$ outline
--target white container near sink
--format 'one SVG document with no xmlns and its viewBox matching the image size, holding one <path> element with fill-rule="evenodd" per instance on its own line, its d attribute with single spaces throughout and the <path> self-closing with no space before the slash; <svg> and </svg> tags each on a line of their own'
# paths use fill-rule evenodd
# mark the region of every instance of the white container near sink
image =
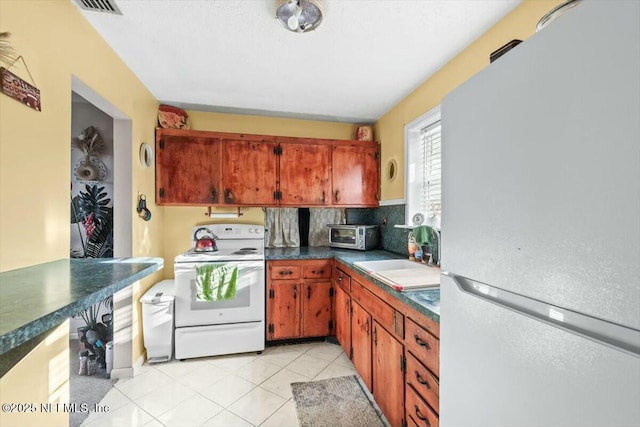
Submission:
<svg viewBox="0 0 640 427">
<path fill-rule="evenodd" d="M 402 259 L 394 259 L 390 260 L 354 262 L 354 265 L 361 268 L 371 275 L 397 291 L 403 291 L 439 287 L 440 285 L 440 269 L 436 267 L 432 267 L 419 263 Z"/>
</svg>

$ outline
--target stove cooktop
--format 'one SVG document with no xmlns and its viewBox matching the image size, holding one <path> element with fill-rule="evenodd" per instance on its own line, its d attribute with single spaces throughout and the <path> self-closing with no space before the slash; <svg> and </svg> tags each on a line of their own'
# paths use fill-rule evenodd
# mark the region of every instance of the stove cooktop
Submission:
<svg viewBox="0 0 640 427">
<path fill-rule="evenodd" d="M 264 260 L 264 227 L 251 224 L 212 224 L 214 225 L 198 226 L 193 228 L 194 232 L 202 228 L 206 228 L 217 237 L 216 241 L 217 251 L 195 251 L 193 246 L 190 250 L 176 256 L 175 262 L 227 261 L 256 260 Z M 195 247 L 195 241 L 193 238 L 192 243 Z"/>
</svg>

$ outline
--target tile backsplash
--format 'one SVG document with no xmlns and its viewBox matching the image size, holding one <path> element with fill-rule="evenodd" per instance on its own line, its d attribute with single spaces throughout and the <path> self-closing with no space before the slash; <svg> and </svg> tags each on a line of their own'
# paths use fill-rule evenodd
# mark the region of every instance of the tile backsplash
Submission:
<svg viewBox="0 0 640 427">
<path fill-rule="evenodd" d="M 405 222 L 405 204 L 397 205 L 380 206 L 379 208 L 350 208 L 346 209 L 347 219 L 347 224 L 355 224 L 378 225 L 380 232 L 380 248 L 385 250 L 403 255 L 408 255 L 407 245 L 408 235 L 410 230 L 401 228 L 394 228 L 396 224 L 403 225 Z"/>
</svg>

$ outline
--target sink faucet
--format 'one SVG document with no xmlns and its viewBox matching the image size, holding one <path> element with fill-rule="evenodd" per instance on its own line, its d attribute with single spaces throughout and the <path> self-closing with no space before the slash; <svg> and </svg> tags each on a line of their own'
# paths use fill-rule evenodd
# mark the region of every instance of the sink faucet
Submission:
<svg viewBox="0 0 640 427">
<path fill-rule="evenodd" d="M 434 253 L 432 253 L 432 245 L 431 243 L 425 248 L 428 248 L 429 252 L 428 264 L 436 266 L 440 266 L 441 241 L 440 230 L 430 226 L 432 236 L 435 236 L 435 243 L 436 247 Z"/>
<path fill-rule="evenodd" d="M 432 228 L 432 234 L 435 235 L 436 239 L 436 259 L 434 263 L 435 265 L 440 266 L 441 262 L 440 256 L 441 254 L 441 231 L 435 228 Z"/>
</svg>

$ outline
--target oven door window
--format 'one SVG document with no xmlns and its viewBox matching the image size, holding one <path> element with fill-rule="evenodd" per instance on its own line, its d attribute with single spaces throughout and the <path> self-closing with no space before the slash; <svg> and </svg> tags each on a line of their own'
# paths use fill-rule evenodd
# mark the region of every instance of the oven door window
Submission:
<svg viewBox="0 0 640 427">
<path fill-rule="evenodd" d="M 355 229 L 331 228 L 331 242 L 338 243 L 355 244 L 356 240 Z"/>
<path fill-rule="evenodd" d="M 176 326 L 199 325 L 262 320 L 264 310 L 264 263 L 260 261 L 243 261 L 241 262 L 228 262 L 237 266 L 238 270 L 236 289 L 236 298 L 220 301 L 201 301 L 196 298 L 196 269 L 199 264 L 195 263 L 175 264 L 176 304 L 175 308 Z"/>
</svg>

